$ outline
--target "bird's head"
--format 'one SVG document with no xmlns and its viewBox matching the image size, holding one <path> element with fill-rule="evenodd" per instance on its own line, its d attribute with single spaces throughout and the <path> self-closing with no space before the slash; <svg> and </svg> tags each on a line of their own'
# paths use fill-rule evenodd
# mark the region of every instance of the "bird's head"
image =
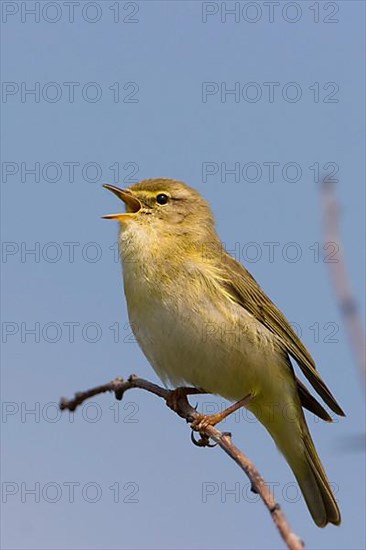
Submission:
<svg viewBox="0 0 366 550">
<path fill-rule="evenodd" d="M 103 186 L 112 192 L 125 203 L 125 212 L 106 215 L 102 218 L 118 220 L 121 225 L 121 231 L 144 227 L 167 234 L 173 233 L 202 235 L 203 232 L 212 231 L 214 227 L 214 219 L 210 208 L 208 204 L 197 191 L 181 182 L 169 179 L 148 179 L 140 182 L 128 188 L 123 189 L 107 184 Z"/>
</svg>

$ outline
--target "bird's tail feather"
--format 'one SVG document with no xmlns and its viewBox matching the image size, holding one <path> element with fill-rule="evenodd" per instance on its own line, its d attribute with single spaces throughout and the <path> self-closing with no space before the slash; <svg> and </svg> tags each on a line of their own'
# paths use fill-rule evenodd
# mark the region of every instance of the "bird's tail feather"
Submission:
<svg viewBox="0 0 366 550">
<path fill-rule="evenodd" d="M 311 515 L 317 526 L 324 527 L 329 523 L 339 525 L 341 521 L 340 511 L 330 485 L 326 474 L 316 450 L 313 442 L 302 411 L 301 409 L 299 422 L 293 423 L 291 427 L 288 425 L 287 430 L 282 428 L 280 437 L 277 429 L 277 437 L 274 438 L 279 448 L 284 455 L 296 478 L 301 490 Z M 272 436 L 276 435 L 272 432 Z"/>
<path fill-rule="evenodd" d="M 303 465 L 292 468 L 298 482 L 310 512 L 315 523 L 320 527 L 324 527 L 329 523 L 336 525 L 341 524 L 341 518 L 340 511 L 325 472 L 318 455 L 304 419 L 303 429 L 304 459 Z"/>
<path fill-rule="evenodd" d="M 258 410 L 252 409 L 260 421 L 264 424 L 287 461 L 295 476 L 314 522 L 320 527 L 325 527 L 329 522 L 338 525 L 342 522 L 339 509 L 326 474 L 312 440 L 300 403 L 298 401 L 297 413 L 292 420 L 285 416 L 277 416 L 274 422 L 268 421 L 270 415 L 264 415 Z"/>
</svg>

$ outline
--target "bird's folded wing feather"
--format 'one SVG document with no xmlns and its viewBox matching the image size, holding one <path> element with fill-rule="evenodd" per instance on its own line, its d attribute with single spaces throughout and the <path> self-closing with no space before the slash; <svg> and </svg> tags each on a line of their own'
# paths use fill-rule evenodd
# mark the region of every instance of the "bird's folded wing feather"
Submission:
<svg viewBox="0 0 366 550">
<path fill-rule="evenodd" d="M 288 321 L 280 311 L 267 296 L 252 276 L 244 267 L 228 254 L 225 254 L 223 264 L 222 283 L 225 287 L 225 291 L 229 293 L 233 300 L 234 300 L 248 311 L 259 321 L 273 333 L 278 336 L 280 344 L 296 361 L 299 365 L 302 371 L 314 388 L 332 410 L 339 415 L 345 416 L 343 411 L 332 394 L 323 381 L 317 371 L 314 360 L 292 328 Z"/>
</svg>

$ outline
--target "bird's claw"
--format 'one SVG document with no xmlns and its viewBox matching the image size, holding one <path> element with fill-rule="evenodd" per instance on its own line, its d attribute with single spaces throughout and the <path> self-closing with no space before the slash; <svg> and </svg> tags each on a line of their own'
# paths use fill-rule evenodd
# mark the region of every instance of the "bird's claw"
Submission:
<svg viewBox="0 0 366 550">
<path fill-rule="evenodd" d="M 191 440 L 194 445 L 200 447 L 209 447 L 211 448 L 216 446 L 217 444 L 216 443 L 212 444 L 209 442 L 209 438 L 210 437 L 203 433 L 198 434 L 201 436 L 197 440 L 194 436 L 194 431 L 196 431 L 192 429 L 191 434 Z"/>
</svg>

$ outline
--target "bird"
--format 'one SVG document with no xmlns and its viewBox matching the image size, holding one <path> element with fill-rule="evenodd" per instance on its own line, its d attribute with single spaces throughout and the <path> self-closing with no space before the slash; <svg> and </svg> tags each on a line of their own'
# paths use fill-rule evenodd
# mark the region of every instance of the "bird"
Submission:
<svg viewBox="0 0 366 550">
<path fill-rule="evenodd" d="M 250 410 L 269 433 L 290 467 L 299 485 L 312 518 L 317 526 L 324 527 L 329 523 L 341 524 L 340 510 L 306 423 L 303 407 L 325 421 L 332 422 L 332 417 L 296 375 L 291 360 L 295 361 L 313 388 L 333 412 L 341 416 L 345 414 L 317 371 L 314 360 L 283 314 L 265 293 L 247 269 L 227 252 L 216 231 L 214 215 L 208 203 L 197 190 L 180 181 L 164 178 L 141 180 L 124 190 L 109 184 L 103 185 L 125 204 L 125 212 L 102 216 L 119 221 L 119 247 L 122 264 L 124 290 L 130 324 L 138 343 L 147 359 L 164 384 L 179 394 L 187 385 L 203 392 L 218 395 Z M 202 418 L 213 425 L 223 418 L 224 414 Z"/>
</svg>

